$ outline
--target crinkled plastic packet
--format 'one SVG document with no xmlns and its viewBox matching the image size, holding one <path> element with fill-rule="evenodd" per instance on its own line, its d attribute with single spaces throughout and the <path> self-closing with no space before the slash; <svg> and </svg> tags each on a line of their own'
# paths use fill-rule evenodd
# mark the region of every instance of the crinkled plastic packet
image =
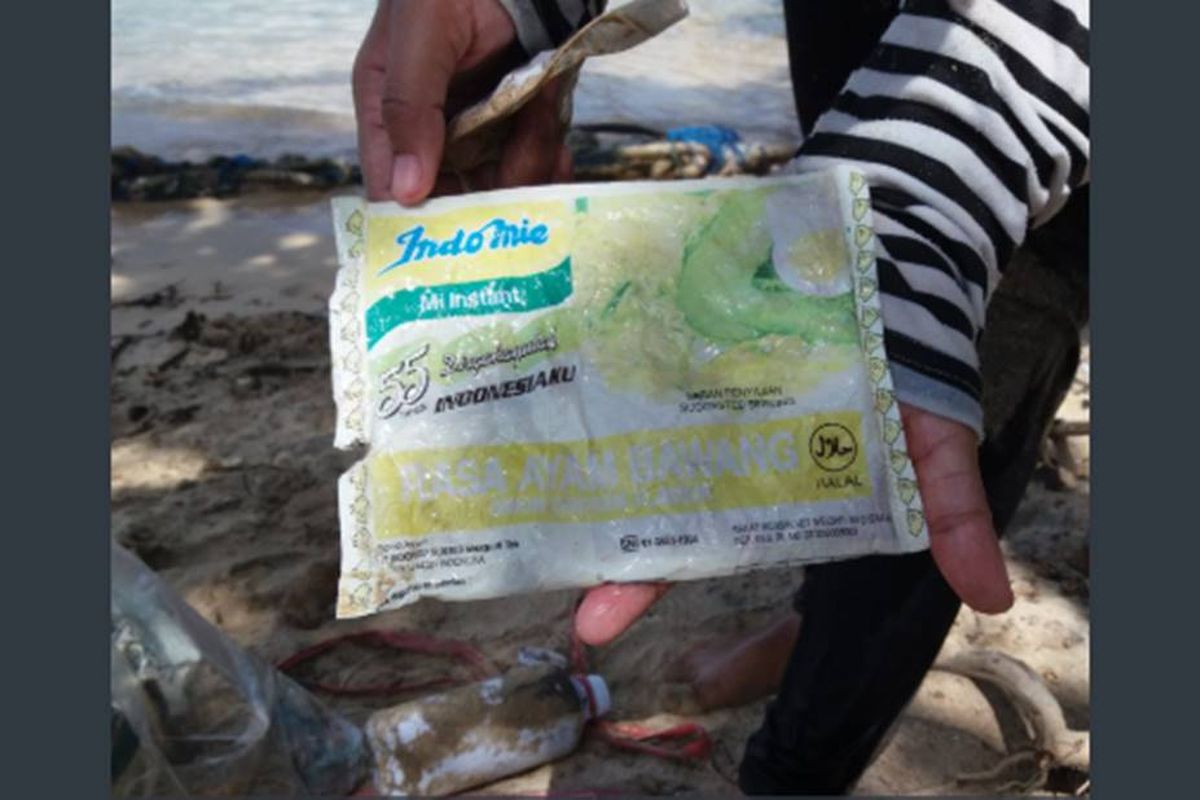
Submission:
<svg viewBox="0 0 1200 800">
<path fill-rule="evenodd" d="M 674 581 L 731 574 L 752 569 L 926 548 L 927 531 L 884 351 L 867 187 L 860 173 L 839 169 L 813 175 L 541 187 L 436 199 L 414 209 L 341 197 L 333 202 L 341 268 L 330 307 L 338 446 L 368 445 L 367 455 L 339 481 L 343 559 L 337 615 L 352 618 L 403 605 L 425 596 L 463 600 L 617 581 Z"/>
<path fill-rule="evenodd" d="M 562 82 L 558 96 L 558 116 L 565 127 L 572 115 L 572 92 L 584 62 L 590 58 L 618 53 L 631 48 L 657 35 L 687 16 L 688 8 L 684 0 L 632 0 L 594 19 L 554 50 L 543 51 L 523 67 L 507 75 L 486 99 L 462 111 L 449 122 L 443 162 L 448 171 L 461 174 L 498 157 L 500 146 L 515 114 L 551 81 L 557 79 Z"/>
</svg>

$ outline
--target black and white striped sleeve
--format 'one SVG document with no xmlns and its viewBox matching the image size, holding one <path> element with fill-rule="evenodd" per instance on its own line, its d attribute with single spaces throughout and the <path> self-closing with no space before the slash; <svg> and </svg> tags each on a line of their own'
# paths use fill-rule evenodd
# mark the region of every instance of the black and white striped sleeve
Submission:
<svg viewBox="0 0 1200 800">
<path fill-rule="evenodd" d="M 531 56 L 543 51 L 556 48 L 582 27 L 603 12 L 607 0 L 498 0 L 514 21 L 518 39 L 526 52 Z"/>
<path fill-rule="evenodd" d="M 802 147 L 793 168 L 804 172 L 846 162 L 866 174 L 872 193 L 886 345 L 901 400 L 982 430 L 978 349 L 987 301 L 1015 248 L 1022 242 L 1029 228 L 1051 218 L 1089 175 L 1089 0 L 908 0 L 864 65 L 857 70 Z"/>
</svg>

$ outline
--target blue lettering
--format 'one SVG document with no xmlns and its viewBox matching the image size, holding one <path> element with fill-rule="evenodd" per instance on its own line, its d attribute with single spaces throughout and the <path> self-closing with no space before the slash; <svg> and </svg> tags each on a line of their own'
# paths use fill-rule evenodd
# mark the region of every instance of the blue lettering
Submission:
<svg viewBox="0 0 1200 800">
<path fill-rule="evenodd" d="M 454 237 L 443 242 L 437 249 L 437 255 L 442 257 L 458 255 L 461 250 L 464 233 L 463 229 L 458 229 Z"/>
<path fill-rule="evenodd" d="M 500 218 L 494 218 L 474 231 L 468 232 L 459 227 L 451 237 L 441 240 L 426 237 L 426 227 L 418 225 L 403 232 L 396 237 L 396 244 L 403 248 L 399 258 L 379 271 L 380 275 L 412 262 L 457 256 L 463 254 L 476 254 L 486 247 L 491 250 L 516 248 L 523 246 L 544 246 L 549 241 L 549 228 L 544 222 L 531 226 L 528 219 L 522 219 L 519 225 Z"/>
<path fill-rule="evenodd" d="M 497 217 L 485 225 L 481 230 L 485 230 L 492 229 L 493 233 L 490 245 L 491 249 L 509 248 L 519 246 L 516 237 L 516 227 Z"/>
<path fill-rule="evenodd" d="M 379 274 L 383 274 L 406 264 L 415 259 L 419 260 L 430 255 L 436 255 L 436 244 L 423 239 L 425 228 L 421 226 L 417 226 L 402 233 L 396 237 L 396 243 L 404 247 L 401 257 L 384 268 Z"/>
<path fill-rule="evenodd" d="M 438 246 L 436 242 L 428 239 L 424 239 L 417 242 L 415 246 L 416 252 L 414 260 L 423 260 L 427 258 L 433 258 L 437 256 L 438 252 Z"/>
</svg>

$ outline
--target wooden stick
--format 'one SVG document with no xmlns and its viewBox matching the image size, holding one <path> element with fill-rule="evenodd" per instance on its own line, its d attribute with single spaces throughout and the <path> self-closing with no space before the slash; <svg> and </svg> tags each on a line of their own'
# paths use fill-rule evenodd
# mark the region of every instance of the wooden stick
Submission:
<svg viewBox="0 0 1200 800">
<path fill-rule="evenodd" d="M 1019 713 L 1031 728 L 1036 748 L 1048 754 L 1053 765 L 1071 768 L 1085 773 L 1090 771 L 1090 734 L 1086 731 L 1075 731 L 1068 727 L 1060 704 L 1039 676 L 1023 662 L 1001 653 L 987 650 L 967 652 L 935 664 L 934 668 L 991 683 L 1004 692 L 1014 703 Z"/>
</svg>

